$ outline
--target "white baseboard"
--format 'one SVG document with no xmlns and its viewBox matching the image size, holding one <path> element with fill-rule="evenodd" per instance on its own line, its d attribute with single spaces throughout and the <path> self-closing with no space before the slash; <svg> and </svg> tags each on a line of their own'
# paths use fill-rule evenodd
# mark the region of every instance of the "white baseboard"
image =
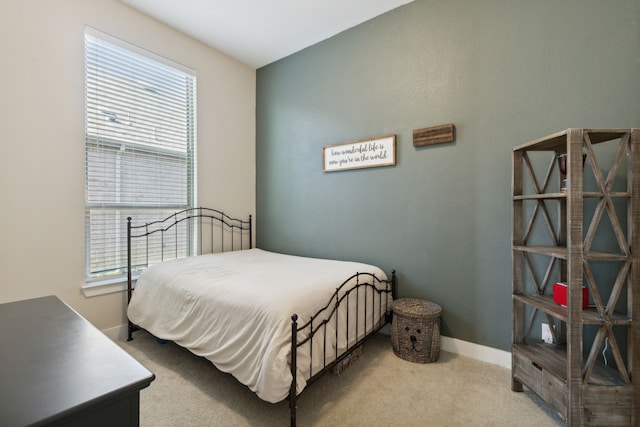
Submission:
<svg viewBox="0 0 640 427">
<path fill-rule="evenodd" d="M 506 368 L 511 369 L 512 361 L 512 357 L 511 353 L 506 351 L 497 349 L 490 347 L 472 343 L 449 337 L 441 336 L 441 350 L 461 355 L 485 362 L 500 366 Z"/>
<path fill-rule="evenodd" d="M 490 347 L 472 343 L 457 339 L 444 336 L 441 336 L 441 350 L 464 356 L 510 369 L 512 361 L 511 353 L 506 351 L 497 349 Z M 101 331 L 113 340 L 118 340 L 125 341 L 127 338 L 127 324 Z M 387 335 L 391 335 L 389 324 L 384 326 L 380 332 Z"/>
<path fill-rule="evenodd" d="M 128 329 L 128 324 L 119 326 L 103 330 L 102 331 L 106 336 L 115 341 L 117 340 L 122 341 L 126 341 L 127 337 Z"/>
</svg>

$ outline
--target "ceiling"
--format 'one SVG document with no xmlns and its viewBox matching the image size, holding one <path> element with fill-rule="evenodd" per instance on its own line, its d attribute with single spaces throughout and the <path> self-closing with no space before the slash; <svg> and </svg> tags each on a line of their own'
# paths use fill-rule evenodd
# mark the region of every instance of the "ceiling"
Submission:
<svg viewBox="0 0 640 427">
<path fill-rule="evenodd" d="M 409 3 L 414 0 L 120 0 L 124 3 L 201 41 L 234 58 L 256 69 L 301 50 L 402 5 Z"/>
</svg>

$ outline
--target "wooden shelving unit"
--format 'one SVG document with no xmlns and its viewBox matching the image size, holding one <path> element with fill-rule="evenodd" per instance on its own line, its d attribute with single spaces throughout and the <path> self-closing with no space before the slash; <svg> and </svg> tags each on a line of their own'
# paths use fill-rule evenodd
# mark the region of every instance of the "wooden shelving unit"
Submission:
<svg viewBox="0 0 640 427">
<path fill-rule="evenodd" d="M 533 391 L 572 426 L 640 426 L 640 380 L 633 380 L 632 369 L 640 366 L 640 263 L 640 186 L 640 131 L 636 129 L 576 129 L 572 128 L 517 147 L 513 151 L 512 201 L 513 209 L 512 252 L 513 259 L 512 390 L 523 391 L 523 385 Z M 557 305 L 552 296 L 553 283 L 566 282 L 568 289 L 567 306 Z M 541 322 L 551 325 L 554 343 L 544 343 L 536 333 Z M 560 176 L 557 157 L 566 153 L 566 176 Z M 590 308 L 582 308 L 582 286 L 589 288 Z M 566 178 L 566 189 L 561 188 L 562 178 Z"/>
</svg>

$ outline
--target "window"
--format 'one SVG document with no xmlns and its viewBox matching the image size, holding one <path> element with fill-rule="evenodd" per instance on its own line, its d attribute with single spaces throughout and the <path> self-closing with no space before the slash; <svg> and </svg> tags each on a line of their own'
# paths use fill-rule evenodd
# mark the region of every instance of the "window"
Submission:
<svg viewBox="0 0 640 427">
<path fill-rule="evenodd" d="M 106 279 L 125 274 L 127 262 L 126 233 L 127 216 L 132 216 L 137 224 L 164 218 L 179 210 L 196 206 L 195 72 L 92 29 L 87 28 L 85 35 L 85 86 L 86 206 L 86 273 L 89 281 Z M 186 252 L 190 246 L 185 240 L 190 239 L 185 233 L 175 238 L 185 241 L 180 247 Z"/>
</svg>

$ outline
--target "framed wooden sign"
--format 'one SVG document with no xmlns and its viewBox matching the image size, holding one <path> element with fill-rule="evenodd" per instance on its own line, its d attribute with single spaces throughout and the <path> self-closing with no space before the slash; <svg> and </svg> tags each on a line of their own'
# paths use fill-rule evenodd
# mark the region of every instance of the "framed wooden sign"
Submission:
<svg viewBox="0 0 640 427">
<path fill-rule="evenodd" d="M 327 172 L 395 165 L 396 161 L 395 151 L 396 145 L 396 135 L 392 134 L 374 138 L 331 145 L 323 147 L 323 171 Z"/>
</svg>

